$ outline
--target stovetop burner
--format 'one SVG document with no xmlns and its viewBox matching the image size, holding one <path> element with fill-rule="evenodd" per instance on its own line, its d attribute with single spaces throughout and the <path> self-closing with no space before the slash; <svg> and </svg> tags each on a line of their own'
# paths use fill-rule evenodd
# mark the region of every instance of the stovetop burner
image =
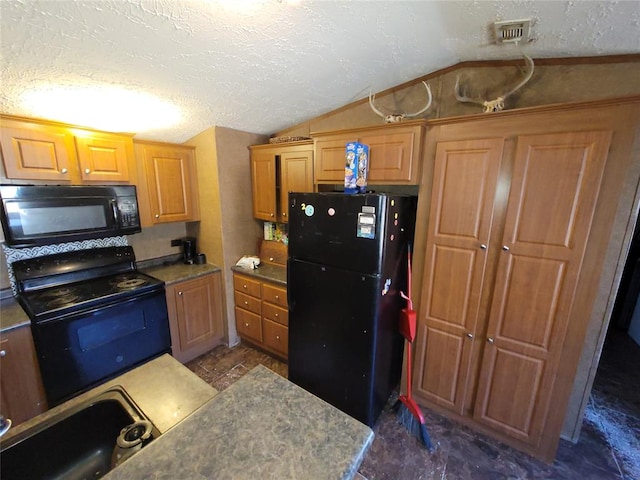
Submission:
<svg viewBox="0 0 640 480">
<path fill-rule="evenodd" d="M 18 271 L 18 276 L 23 279 L 21 292 L 18 299 L 33 321 L 38 322 L 118 301 L 125 301 L 130 298 L 163 288 L 163 282 L 136 270 L 131 247 L 109 247 L 78 252 L 70 252 L 14 263 Z M 101 259 L 99 263 L 95 263 L 97 258 Z M 60 264 L 67 267 L 59 269 Z M 68 268 L 71 263 L 74 268 Z"/>
</svg>

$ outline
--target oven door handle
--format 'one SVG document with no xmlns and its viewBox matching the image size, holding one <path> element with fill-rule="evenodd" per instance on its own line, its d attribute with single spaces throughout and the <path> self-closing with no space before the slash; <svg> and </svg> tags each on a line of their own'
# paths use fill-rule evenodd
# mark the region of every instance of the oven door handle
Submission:
<svg viewBox="0 0 640 480">
<path fill-rule="evenodd" d="M 116 200 L 113 199 L 110 201 L 111 205 L 114 222 L 117 227 L 120 227 L 119 214 L 119 213 Z"/>
</svg>

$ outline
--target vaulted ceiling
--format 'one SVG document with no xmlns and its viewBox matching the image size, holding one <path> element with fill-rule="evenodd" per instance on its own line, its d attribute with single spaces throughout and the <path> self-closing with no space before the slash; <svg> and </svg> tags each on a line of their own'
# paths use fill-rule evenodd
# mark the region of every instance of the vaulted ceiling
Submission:
<svg viewBox="0 0 640 480">
<path fill-rule="evenodd" d="M 183 0 L 107 0 L 79 1 L 1 0 L 0 5 L 1 113 L 41 117 L 98 128 L 138 132 L 139 138 L 181 142 L 213 125 L 257 133 L 269 134 L 367 96 L 369 89 L 380 91 L 463 61 L 514 58 L 522 51 L 535 58 L 612 55 L 640 52 L 640 9 L 637 1 L 439 1 Z M 494 21 L 531 18 L 531 35 L 527 43 L 496 45 L 491 27 Z M 117 126 L 91 125 L 81 117 L 73 117 L 76 108 L 89 106 L 105 120 L 113 108 Z M 57 98 L 59 111 L 44 110 L 47 95 Z M 99 98 L 82 96 L 85 88 L 101 88 Z M 148 124 L 138 122 L 138 113 L 152 113 Z M 135 94 L 151 103 L 136 104 Z M 117 102 L 124 92 L 124 104 Z"/>
</svg>

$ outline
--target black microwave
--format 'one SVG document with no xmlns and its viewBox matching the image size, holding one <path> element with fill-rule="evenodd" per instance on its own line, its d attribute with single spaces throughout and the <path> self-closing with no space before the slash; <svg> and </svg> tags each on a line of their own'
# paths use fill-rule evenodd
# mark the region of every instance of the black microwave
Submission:
<svg viewBox="0 0 640 480">
<path fill-rule="evenodd" d="M 127 185 L 107 186 L 11 185 L 0 185 L 0 195 L 2 206 L 0 216 L 6 244 L 12 247 L 26 247 L 132 234 L 141 231 L 135 186 Z"/>
</svg>

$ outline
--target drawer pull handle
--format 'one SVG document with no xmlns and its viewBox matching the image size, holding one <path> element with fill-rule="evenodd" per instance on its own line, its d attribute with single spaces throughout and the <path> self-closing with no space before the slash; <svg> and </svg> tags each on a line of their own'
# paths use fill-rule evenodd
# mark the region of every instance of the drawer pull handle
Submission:
<svg viewBox="0 0 640 480">
<path fill-rule="evenodd" d="M 278 318 L 279 316 L 279 314 L 277 313 L 275 313 L 275 317 Z"/>
<path fill-rule="evenodd" d="M 243 288 L 246 289 L 248 288 L 246 284 L 243 284 Z"/>
<path fill-rule="evenodd" d="M 248 327 L 249 327 L 249 323 L 245 323 L 245 326 Z"/>
<path fill-rule="evenodd" d="M 275 299 L 278 300 L 279 300 L 280 296 L 279 298 L 279 295 L 275 295 Z"/>
<path fill-rule="evenodd" d="M 247 305 L 249 304 L 248 301 L 244 301 L 244 304 Z"/>
</svg>

